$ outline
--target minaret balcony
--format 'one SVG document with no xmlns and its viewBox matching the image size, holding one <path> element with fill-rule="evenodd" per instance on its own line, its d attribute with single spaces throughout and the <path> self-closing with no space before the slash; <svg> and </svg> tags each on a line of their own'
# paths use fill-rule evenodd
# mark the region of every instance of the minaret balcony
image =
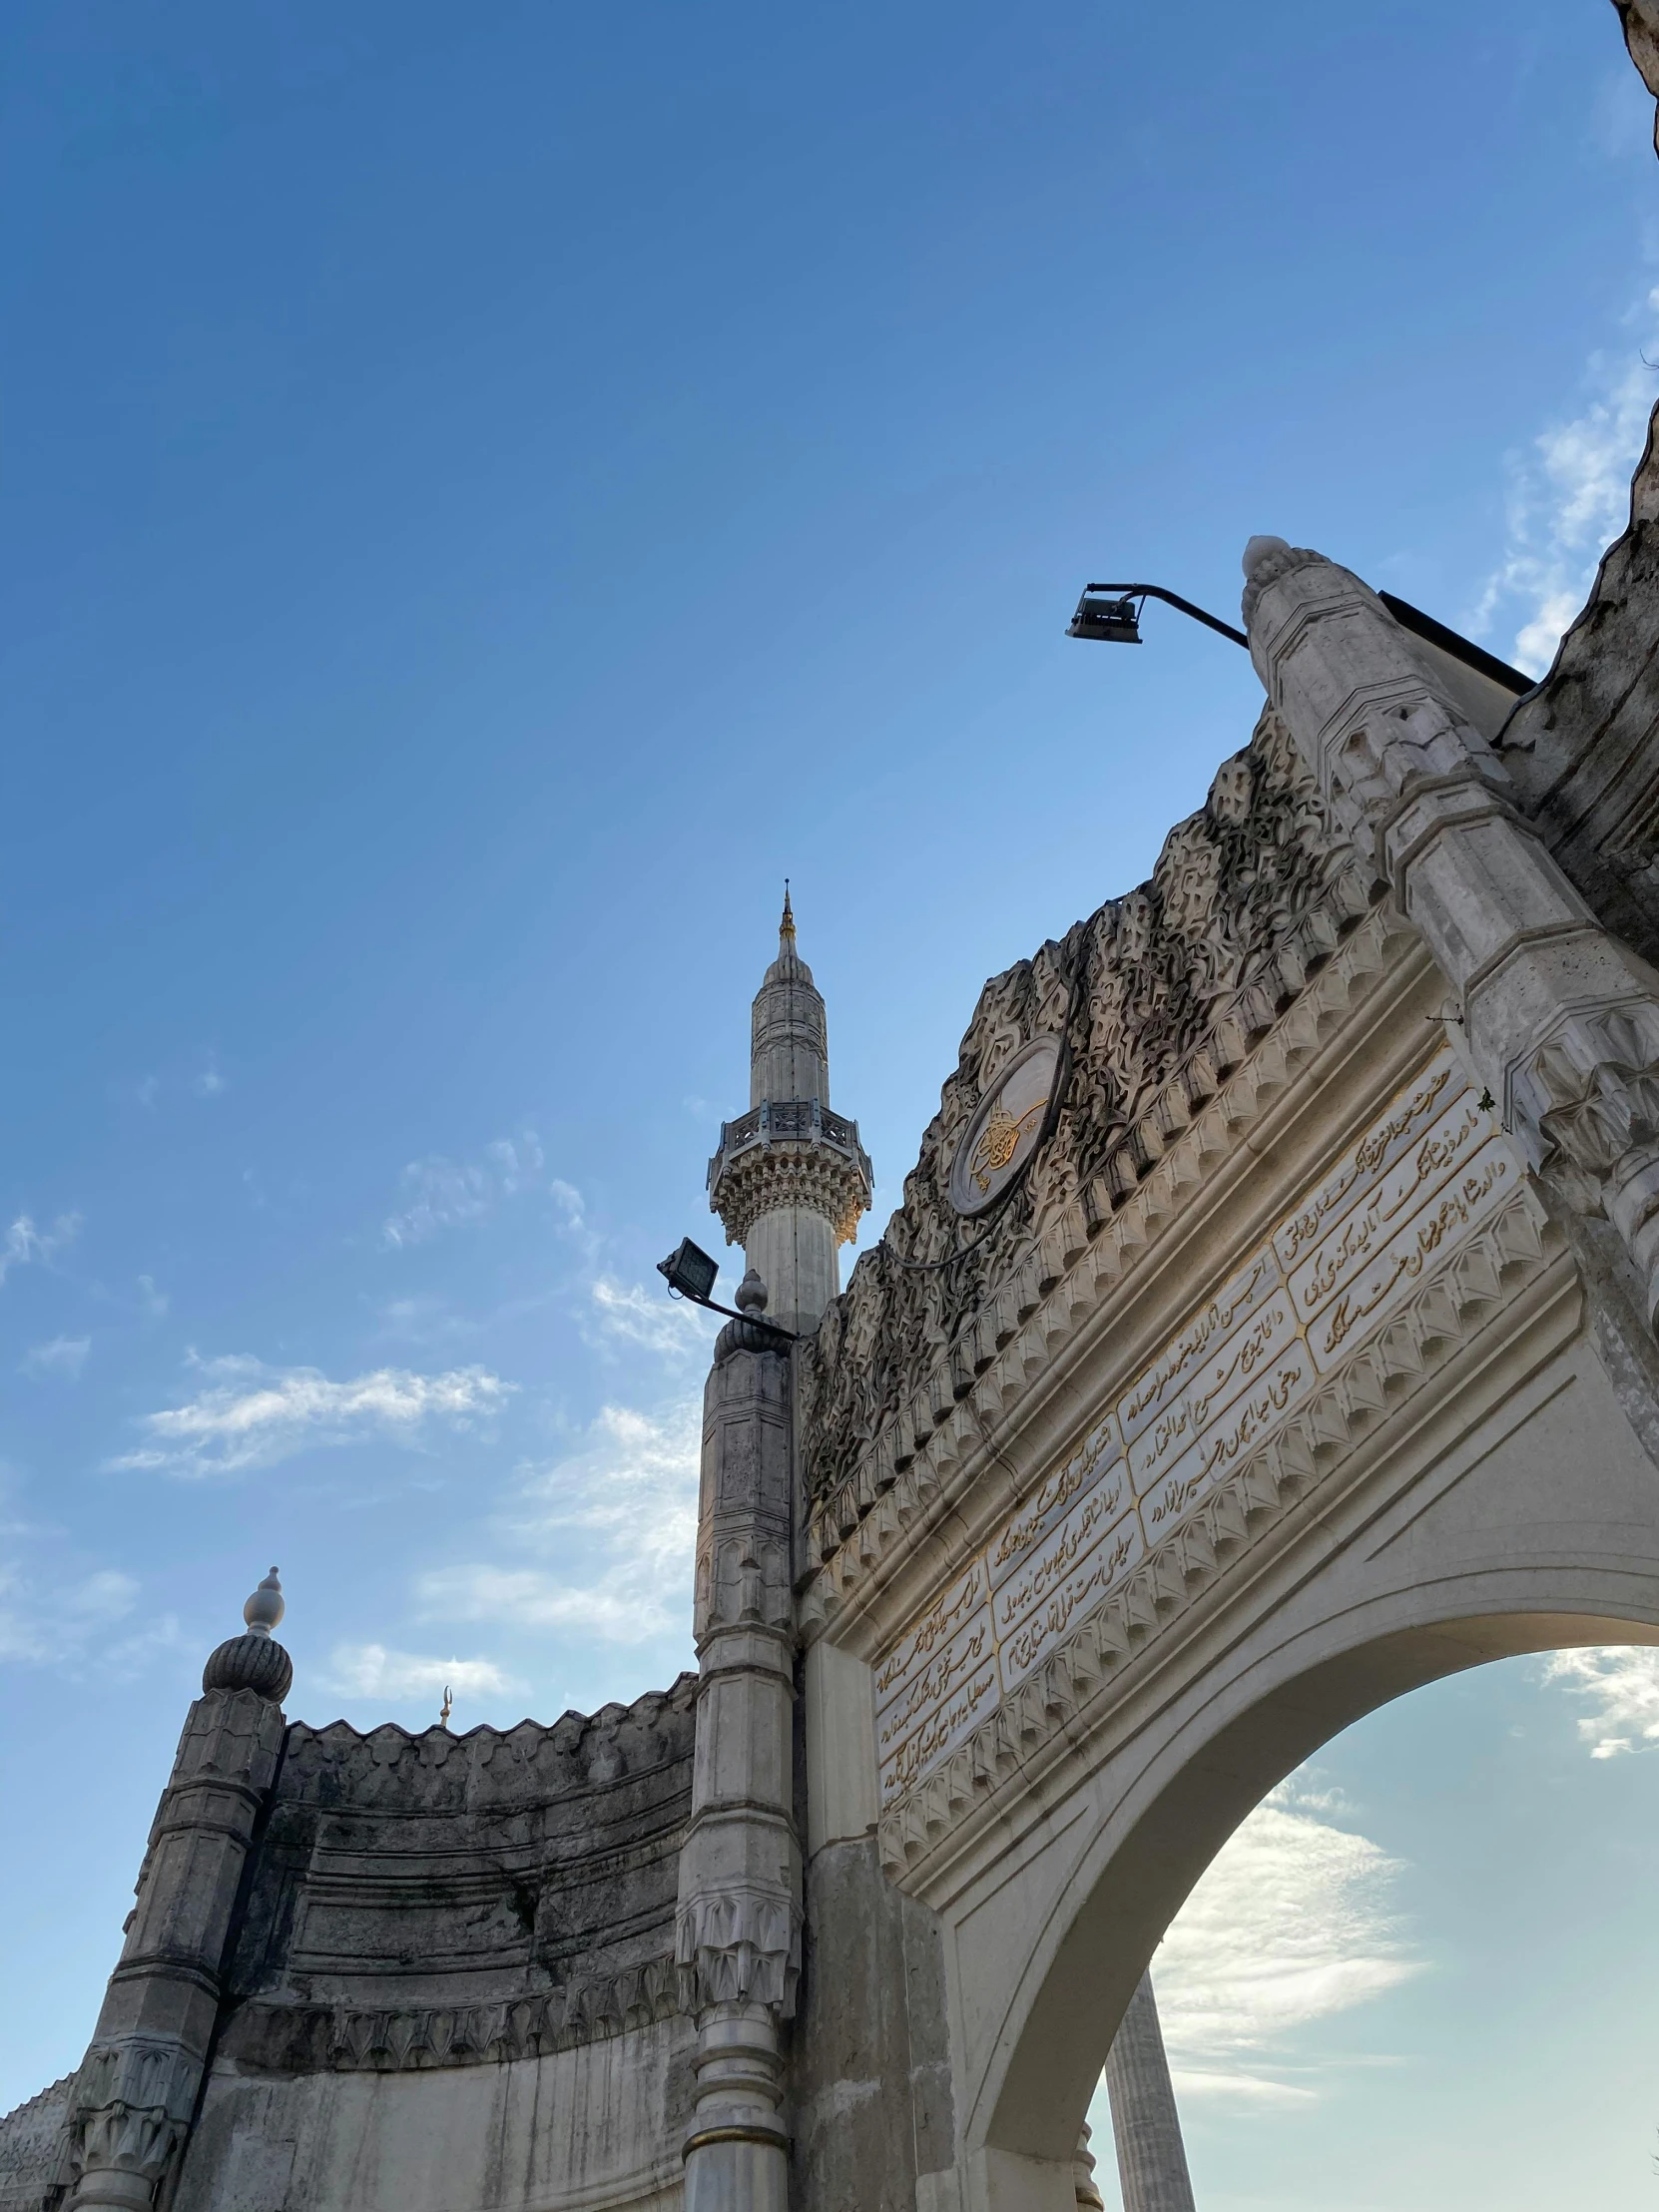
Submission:
<svg viewBox="0 0 1659 2212">
<path fill-rule="evenodd" d="M 776 1208 L 800 1207 L 823 1215 L 831 1222 L 838 1243 L 854 1236 L 858 1218 L 868 1207 L 872 1190 L 872 1166 L 858 1140 L 857 1123 L 832 1111 L 817 1099 L 763 1102 L 722 1127 L 720 1146 L 709 1165 L 707 1182 L 712 1210 L 720 1216 L 730 1242 L 743 1243 L 755 1219 Z"/>
</svg>

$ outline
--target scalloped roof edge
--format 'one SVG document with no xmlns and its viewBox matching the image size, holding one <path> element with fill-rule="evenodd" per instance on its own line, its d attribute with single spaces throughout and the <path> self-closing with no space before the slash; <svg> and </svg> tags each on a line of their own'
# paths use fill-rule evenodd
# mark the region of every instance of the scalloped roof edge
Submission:
<svg viewBox="0 0 1659 2212">
<path fill-rule="evenodd" d="M 481 1723 L 460 1734 L 434 1723 L 422 1730 L 409 1730 L 389 1720 L 360 1731 L 342 1718 L 318 1725 L 299 1720 L 288 1723 L 289 1733 L 300 1730 L 313 1737 L 346 1736 L 361 1742 L 389 1733 L 414 1744 L 442 1734 L 458 1745 L 485 1737 L 507 1738 L 526 1728 L 547 1734 L 568 1723 L 613 1728 L 642 1715 L 647 1708 L 656 1710 L 694 1694 L 700 1678 L 696 1670 L 684 1670 L 666 1690 L 646 1691 L 628 1705 L 612 1702 L 587 1715 L 570 1708 L 553 1722 L 539 1722 L 529 1716 L 505 1729 Z"/>
</svg>

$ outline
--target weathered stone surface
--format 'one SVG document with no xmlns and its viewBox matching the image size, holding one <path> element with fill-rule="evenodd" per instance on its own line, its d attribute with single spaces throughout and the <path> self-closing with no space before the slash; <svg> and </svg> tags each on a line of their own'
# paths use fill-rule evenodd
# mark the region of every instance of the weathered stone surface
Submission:
<svg viewBox="0 0 1659 2212">
<path fill-rule="evenodd" d="M 0 2212 L 40 2212 L 54 2186 L 74 2076 L 65 2076 L 0 2118 Z"/>
<path fill-rule="evenodd" d="M 691 1807 L 695 1678 L 686 1674 L 673 1688 L 597 1714 L 467 1733 L 293 1725 L 230 1963 L 224 2048 L 243 2065 L 433 2066 L 550 2047 L 661 2014 L 666 2000 L 678 1856 Z"/>
<path fill-rule="evenodd" d="M 807 1944 L 792 2076 L 794 2202 L 805 2212 L 911 2212 L 918 2177 L 949 2169 L 955 2151 L 942 1951 L 934 1915 L 892 1888 L 881 1873 L 872 1841 L 834 1843 L 815 1854 L 807 1873 Z"/>
</svg>

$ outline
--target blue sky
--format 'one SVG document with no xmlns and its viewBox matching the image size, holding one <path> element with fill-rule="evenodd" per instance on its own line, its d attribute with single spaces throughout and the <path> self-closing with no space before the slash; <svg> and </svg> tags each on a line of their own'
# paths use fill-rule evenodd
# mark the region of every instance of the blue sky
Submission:
<svg viewBox="0 0 1659 2212">
<path fill-rule="evenodd" d="M 682 1233 L 710 1236 L 702 1173 L 720 1118 L 747 1103 L 747 1019 L 787 871 L 830 1017 L 835 1103 L 860 1118 L 885 1219 L 983 978 L 1140 876 L 1258 712 L 1244 655 L 1154 610 L 1144 652 L 1106 657 L 1060 636 L 1084 579 L 1133 571 L 1232 615 L 1244 538 L 1278 531 L 1537 664 L 1613 530 L 1657 380 L 1659 257 L 1650 122 L 1608 8 L 1591 0 L 1116 8 L 671 6 L 46 6 L 15 0 L 2 33 L 3 679 L 11 729 L 0 935 L 8 1049 L 0 1079 L 0 1770 L 5 1981 L 32 1994 L 0 2020 L 0 2108 L 79 2059 L 200 1660 L 273 1558 L 288 1586 L 295 1715 L 425 1723 L 452 1681 L 458 1725 L 625 1699 L 686 1665 L 695 1403 L 708 1340 L 650 1272 Z M 1206 2208 L 1648 2205 L 1655 2134 L 1651 1841 L 1659 1808 L 1659 1685 L 1638 1660 L 1566 1676 L 1523 1662 L 1420 1694 L 1342 1739 L 1244 1834 L 1160 1961 Z M 1252 1932 L 1218 1996 L 1217 1925 Z"/>
</svg>

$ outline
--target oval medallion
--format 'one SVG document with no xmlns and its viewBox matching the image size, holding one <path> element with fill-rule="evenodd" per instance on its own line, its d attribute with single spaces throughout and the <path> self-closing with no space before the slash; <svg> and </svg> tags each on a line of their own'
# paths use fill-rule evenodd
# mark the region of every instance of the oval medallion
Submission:
<svg viewBox="0 0 1659 2212">
<path fill-rule="evenodd" d="M 989 1092 L 981 1099 L 956 1150 L 949 1181 L 949 1199 L 958 1212 L 970 1218 L 990 1206 L 1019 1171 L 1037 1143 L 1052 1090 L 1059 1058 L 1060 1039 L 1050 1035 L 1032 1039 L 1009 1063 Z"/>
</svg>

